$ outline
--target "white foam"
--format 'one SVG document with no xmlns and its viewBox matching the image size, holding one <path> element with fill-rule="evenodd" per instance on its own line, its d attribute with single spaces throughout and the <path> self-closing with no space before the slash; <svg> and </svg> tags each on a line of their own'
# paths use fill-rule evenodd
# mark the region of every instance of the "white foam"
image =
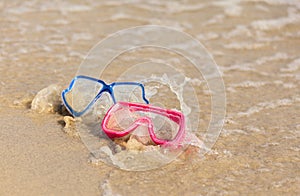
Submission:
<svg viewBox="0 0 300 196">
<path fill-rule="evenodd" d="M 59 2 L 53 1 L 49 1 L 47 2 L 43 2 L 40 6 L 39 10 L 42 11 L 59 10 L 62 14 L 66 14 L 69 12 L 79 12 L 90 11 L 92 8 L 92 6 L 84 4 L 78 4 L 66 2 L 65 1 Z"/>
<path fill-rule="evenodd" d="M 246 126 L 245 129 L 249 132 L 262 132 L 263 131 L 264 132 L 265 131 L 264 128 L 261 128 L 255 127 L 251 125 L 250 126 Z"/>
<path fill-rule="evenodd" d="M 236 28 L 235 28 L 227 33 L 224 33 L 222 36 L 227 39 L 234 37 L 241 36 L 246 37 L 244 36 L 248 37 L 252 37 L 252 32 L 244 25 L 237 25 Z"/>
<path fill-rule="evenodd" d="M 151 80 L 152 79 L 155 81 L 160 81 L 164 84 L 166 84 L 170 87 L 171 91 L 175 93 L 180 103 L 182 112 L 185 116 L 188 116 L 191 112 L 191 108 L 184 102 L 183 95 L 184 86 L 185 86 L 189 79 L 188 78 L 184 78 L 184 81 L 180 84 L 178 84 L 174 81 L 170 80 L 166 74 L 165 73 L 162 77 L 158 77 L 154 75 L 151 76 Z"/>
<path fill-rule="evenodd" d="M 60 19 L 56 19 L 58 20 L 54 20 L 53 23 L 54 24 L 66 25 L 70 23 L 68 20 Z"/>
<path fill-rule="evenodd" d="M 25 54 L 29 52 L 26 48 L 19 48 L 17 51 L 18 54 Z"/>
<path fill-rule="evenodd" d="M 42 49 L 47 52 L 52 52 L 53 51 L 52 48 L 47 45 L 43 44 L 41 44 Z"/>
<path fill-rule="evenodd" d="M 243 10 L 241 6 L 239 5 L 241 1 L 242 0 L 231 0 L 229 1 L 217 1 L 212 3 L 213 5 L 218 6 L 224 8 L 224 12 L 227 16 L 234 17 L 240 16 L 240 14 L 241 14 Z"/>
<path fill-rule="evenodd" d="M 49 40 L 46 42 L 49 44 L 56 44 L 63 45 L 68 43 L 68 42 L 67 38 L 62 35 L 58 34 L 54 34 L 48 37 Z"/>
<path fill-rule="evenodd" d="M 237 92 L 236 88 L 256 88 L 267 85 L 280 85 L 284 88 L 290 89 L 295 88 L 298 86 L 293 83 L 286 83 L 282 81 L 274 81 L 270 82 L 264 81 L 246 81 L 239 83 L 235 84 L 231 84 L 228 86 L 226 90 L 230 92 Z"/>
<path fill-rule="evenodd" d="M 49 40 L 48 42 L 49 44 L 58 45 L 63 45 L 67 44 L 67 40 L 61 39 L 63 40 Z"/>
<path fill-rule="evenodd" d="M 219 68 L 220 68 L 222 72 L 230 71 L 234 70 L 245 71 L 249 72 L 250 71 L 255 71 L 254 67 L 253 69 L 252 66 L 252 65 L 248 63 L 244 63 L 246 64 L 233 65 L 225 67 L 223 66 L 219 66 Z"/>
<path fill-rule="evenodd" d="M 154 11 L 159 12 L 163 12 L 163 13 L 167 12 L 173 14 L 185 12 L 189 12 L 198 11 L 204 8 L 205 8 L 205 4 L 201 3 L 190 4 L 186 4 L 176 1 L 163 1 L 157 0 L 159 1 L 151 0 L 153 1 L 148 1 L 148 3 L 147 4 L 142 1 L 138 2 L 135 3 L 135 6 L 143 9 L 148 10 L 152 12 Z"/>
<path fill-rule="evenodd" d="M 38 32 L 41 32 L 46 30 L 47 28 L 44 26 L 38 24 L 35 26 L 35 30 Z"/>
<path fill-rule="evenodd" d="M 223 129 L 221 133 L 221 135 L 225 137 L 229 136 L 233 134 L 241 134 L 248 135 L 248 134 L 245 130 L 239 129 L 229 129 L 231 130 L 227 129 Z"/>
<path fill-rule="evenodd" d="M 285 83 L 284 82 L 283 87 L 289 89 L 297 88 L 297 85 L 293 83 Z"/>
<path fill-rule="evenodd" d="M 79 58 L 83 59 L 87 56 L 86 55 L 85 53 L 81 53 L 77 51 L 72 51 L 74 50 L 70 51 L 69 52 L 69 56 L 75 57 L 79 57 Z"/>
<path fill-rule="evenodd" d="M 227 49 L 232 49 L 239 50 L 244 49 L 248 50 L 259 49 L 264 47 L 267 46 L 265 43 L 261 43 L 245 42 L 236 42 L 232 43 L 226 44 L 223 46 Z"/>
<path fill-rule="evenodd" d="M 206 82 L 197 78 L 191 78 L 193 79 L 189 79 L 188 82 L 194 86 L 200 86 Z"/>
<path fill-rule="evenodd" d="M 110 15 L 110 20 L 116 21 L 117 20 L 126 19 L 130 19 L 135 20 L 140 17 L 134 17 L 129 15 L 122 12 L 117 12 L 119 13 L 116 13 L 111 16 Z"/>
<path fill-rule="evenodd" d="M 76 41 L 81 40 L 86 40 L 84 41 L 88 40 L 92 40 L 93 38 L 93 36 L 89 33 L 74 33 L 72 36 L 72 40 Z"/>
<path fill-rule="evenodd" d="M 236 84 L 231 84 L 230 87 L 240 87 L 244 88 L 255 87 L 260 87 L 265 85 L 269 83 L 268 82 L 260 81 L 246 81 Z"/>
<path fill-rule="evenodd" d="M 266 109 L 274 109 L 278 107 L 284 106 L 288 106 L 292 105 L 297 102 L 300 102 L 300 96 L 295 96 L 291 98 L 287 98 L 275 100 L 267 102 L 263 102 L 259 103 L 256 105 L 248 109 L 247 111 L 243 112 L 239 112 L 237 115 L 240 117 L 247 117 L 253 114 L 258 113 Z"/>
<path fill-rule="evenodd" d="M 175 20 L 166 20 L 168 19 L 161 20 L 161 18 L 151 18 L 148 20 L 150 23 L 151 24 L 162 25 L 166 26 L 170 26 L 175 29 L 179 31 L 184 31 L 186 30 L 186 26 L 182 23 Z"/>
<path fill-rule="evenodd" d="M 69 12 L 77 12 L 88 11 L 92 9 L 90 6 L 84 5 L 73 5 L 69 4 L 68 6 L 61 6 L 60 9 L 61 11 L 66 12 L 66 11 Z"/>
<path fill-rule="evenodd" d="M 299 0 L 262 0 L 265 2 L 269 4 L 270 5 L 289 5 L 297 8 L 300 9 L 300 4 Z M 252 0 L 255 1 L 257 0 Z"/>
<path fill-rule="evenodd" d="M 300 31 L 299 31 L 295 33 L 288 32 L 284 32 L 284 35 L 289 38 L 300 38 Z"/>
<path fill-rule="evenodd" d="M 185 4 L 175 1 L 167 1 L 166 4 L 166 6 L 168 13 L 176 13 L 185 12 L 198 11 L 205 7 L 205 5 L 201 3 L 193 4 Z"/>
<path fill-rule="evenodd" d="M 281 144 L 277 142 L 270 142 L 269 143 L 265 143 L 265 144 L 259 146 L 266 148 L 264 147 L 277 146 Z"/>
<path fill-rule="evenodd" d="M 275 19 L 263 20 L 257 20 L 252 22 L 251 25 L 254 29 L 265 31 L 270 30 L 277 30 L 282 28 L 290 24 L 295 24 L 299 23 L 300 19 L 300 15 L 296 9 L 294 8 L 288 8 L 288 16 Z"/>
<path fill-rule="evenodd" d="M 255 66 L 259 65 L 263 65 L 270 62 L 284 60 L 290 59 L 290 57 L 285 53 L 278 52 L 273 55 L 269 56 L 265 56 L 257 59 L 252 63 L 234 64 L 230 66 L 227 67 L 221 66 L 220 67 L 223 72 L 234 70 L 245 71 L 252 71 L 261 75 L 265 75 L 266 76 L 270 74 L 264 72 L 260 72 L 255 69 Z"/>
<path fill-rule="evenodd" d="M 209 32 L 209 33 L 202 34 L 198 34 L 196 37 L 197 39 L 207 41 L 207 40 L 211 40 L 219 38 L 219 35 L 218 34 L 213 32 Z"/>
<path fill-rule="evenodd" d="M 254 39 L 259 42 L 270 42 L 281 41 L 285 39 L 281 36 L 274 35 L 270 36 L 268 32 L 260 31 L 256 31 L 255 34 L 255 36 L 253 36 Z"/>
<path fill-rule="evenodd" d="M 229 7 L 225 8 L 225 11 L 224 11 L 227 16 L 236 17 L 241 15 L 242 11 L 242 7 L 235 5 L 231 5 L 233 6 L 227 6 Z"/>
<path fill-rule="evenodd" d="M 36 11 L 35 10 L 27 6 L 28 5 L 21 4 L 21 5 L 13 7 L 5 8 L 5 10 L 4 11 L 11 14 L 16 14 L 16 15 L 32 12 Z"/>
<path fill-rule="evenodd" d="M 212 18 L 207 21 L 202 23 L 203 26 L 215 24 L 220 23 L 222 23 L 225 17 L 223 14 L 217 14 L 219 15 L 214 15 Z"/>
<path fill-rule="evenodd" d="M 278 52 L 271 56 L 262 57 L 256 60 L 255 63 L 257 65 L 261 65 L 265 64 L 269 62 L 282 60 L 286 60 L 290 58 L 286 53 L 284 53 Z"/>
<path fill-rule="evenodd" d="M 298 58 L 292 61 L 292 62 L 288 64 L 286 68 L 281 68 L 280 71 L 285 72 L 293 72 L 299 69 L 300 67 L 300 58 Z"/>
</svg>

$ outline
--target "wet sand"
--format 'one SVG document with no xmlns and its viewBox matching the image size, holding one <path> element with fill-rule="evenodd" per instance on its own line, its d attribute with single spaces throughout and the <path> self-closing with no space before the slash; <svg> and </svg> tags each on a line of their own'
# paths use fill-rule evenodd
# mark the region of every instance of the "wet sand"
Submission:
<svg viewBox="0 0 300 196">
<path fill-rule="evenodd" d="M 129 3 L 122 3 L 118 1 L 93 3 L 68 2 L 62 3 L 35 1 L 5 1 L 0 3 L 1 42 L 0 49 L 0 139 L 1 158 L 0 167 L 0 195 L 170 195 L 247 195 L 251 194 L 266 195 L 300 195 L 300 157 L 299 153 L 300 113 L 300 4 L 296 1 L 267 1 L 236 1 L 229 3 L 213 1 L 194 1 L 166 3 L 154 0 L 147 4 L 136 1 Z M 37 114 L 29 109 L 30 101 L 39 90 L 54 83 L 66 86 L 75 75 L 79 65 L 90 48 L 109 34 L 122 29 L 146 24 L 168 25 L 188 33 L 200 40 L 214 57 L 222 72 L 227 94 L 227 116 L 223 131 L 212 151 L 203 158 L 189 157 L 184 161 L 176 161 L 160 169 L 144 172 L 126 172 L 101 163 L 96 166 L 88 162 L 90 154 L 81 141 L 64 133 L 61 114 Z"/>
</svg>

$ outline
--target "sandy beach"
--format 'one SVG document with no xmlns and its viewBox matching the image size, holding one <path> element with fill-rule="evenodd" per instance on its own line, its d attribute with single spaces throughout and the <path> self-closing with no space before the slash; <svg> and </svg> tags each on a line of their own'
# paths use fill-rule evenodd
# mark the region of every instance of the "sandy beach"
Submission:
<svg viewBox="0 0 300 196">
<path fill-rule="evenodd" d="M 265 0 L 209 1 L 149 1 L 148 3 L 136 0 L 126 2 L 116 1 L 63 1 L 5 1 L 0 2 L 0 146 L 1 152 L 0 171 L 0 195 L 234 195 L 300 195 L 300 20 L 300 1 Z M 222 74 L 225 86 L 227 103 L 225 123 L 220 136 L 210 152 L 203 157 L 195 157 L 195 154 L 184 154 L 185 159 L 177 160 L 161 168 L 143 172 L 125 171 L 103 163 L 94 164 L 90 162 L 90 153 L 80 139 L 64 132 L 63 116 L 59 112 L 49 113 L 41 113 L 31 110 L 31 103 L 35 95 L 42 89 L 54 83 L 65 88 L 76 74 L 80 64 L 93 46 L 112 33 L 127 28 L 149 24 L 168 26 L 189 34 L 200 41 L 212 55 Z M 206 124 L 209 116 L 200 114 L 200 129 Z M 209 109 L 209 99 L 203 98 L 203 109 Z M 198 96 L 202 97 L 201 91 Z"/>
</svg>

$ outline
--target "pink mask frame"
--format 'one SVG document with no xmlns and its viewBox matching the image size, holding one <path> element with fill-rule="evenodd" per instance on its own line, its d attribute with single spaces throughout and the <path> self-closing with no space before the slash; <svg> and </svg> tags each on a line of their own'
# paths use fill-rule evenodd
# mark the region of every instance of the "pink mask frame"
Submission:
<svg viewBox="0 0 300 196">
<path fill-rule="evenodd" d="M 148 127 L 148 131 L 151 138 L 155 144 L 160 145 L 176 144 L 179 145 L 184 138 L 185 134 L 185 119 L 184 115 L 180 112 L 172 110 L 165 109 L 147 104 L 136 103 L 126 102 L 118 102 L 111 107 L 106 114 L 101 124 L 103 130 L 109 138 L 113 139 L 123 137 L 131 133 L 137 128 L 142 125 L 146 125 Z M 179 125 L 179 129 L 176 135 L 173 140 L 160 139 L 156 137 L 153 127 L 153 123 L 151 118 L 147 116 L 140 117 L 136 120 L 127 128 L 123 130 L 117 130 L 107 127 L 109 121 L 114 112 L 124 108 L 124 107 L 128 108 L 131 113 L 138 111 L 147 112 L 158 114 L 164 116 L 168 118 Z"/>
</svg>

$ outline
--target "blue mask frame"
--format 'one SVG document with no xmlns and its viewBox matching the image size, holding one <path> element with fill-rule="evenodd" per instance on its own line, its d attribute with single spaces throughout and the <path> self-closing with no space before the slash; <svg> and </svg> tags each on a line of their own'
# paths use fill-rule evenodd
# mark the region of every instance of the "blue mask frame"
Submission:
<svg viewBox="0 0 300 196">
<path fill-rule="evenodd" d="M 114 82 L 110 84 L 106 84 L 104 81 L 94 78 L 86 76 L 80 75 L 73 78 L 68 88 L 62 91 L 62 95 L 61 93 L 62 99 L 64 104 L 68 110 L 74 117 L 78 117 L 84 114 L 87 110 L 93 106 L 96 101 L 100 98 L 103 92 L 105 92 L 109 93 L 114 103 L 116 103 L 116 100 L 114 95 L 113 88 L 114 87 L 118 85 L 133 85 L 141 88 L 142 90 L 142 97 L 145 103 L 149 105 L 149 101 L 146 99 L 145 94 L 145 89 L 143 84 L 136 82 Z M 80 111 L 75 111 L 68 103 L 65 96 L 68 92 L 70 92 L 74 86 L 75 82 L 79 79 L 85 79 L 97 82 L 104 86 L 102 88 L 92 101 L 88 104 L 84 110 Z"/>
</svg>

